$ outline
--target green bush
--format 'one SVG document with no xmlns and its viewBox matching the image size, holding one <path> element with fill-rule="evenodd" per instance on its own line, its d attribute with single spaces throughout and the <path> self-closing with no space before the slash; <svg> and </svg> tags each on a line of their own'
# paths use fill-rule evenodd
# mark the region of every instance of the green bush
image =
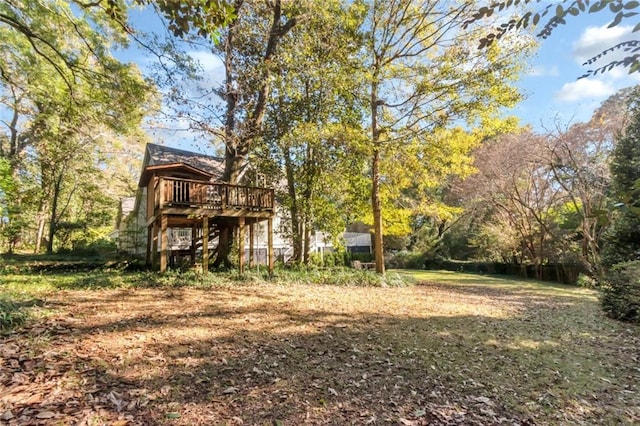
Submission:
<svg viewBox="0 0 640 426">
<path fill-rule="evenodd" d="M 272 281 L 282 284 L 332 285 L 342 286 L 402 287 L 414 284 L 415 280 L 412 277 L 394 272 L 389 272 L 382 276 L 372 271 L 362 270 L 356 270 L 351 268 L 341 267 L 319 269 L 309 268 L 305 270 L 276 270 Z"/>
<path fill-rule="evenodd" d="M 612 267 L 605 277 L 602 289 L 601 301 L 603 309 L 607 315 L 615 319 L 633 322 L 640 323 L 640 261 L 632 261 L 617 264 Z"/>
<path fill-rule="evenodd" d="M 387 263 L 389 268 L 398 269 L 407 269 L 420 270 L 425 269 L 425 263 L 426 259 L 424 254 L 419 252 L 407 252 L 403 251 L 396 254 L 389 259 Z"/>
<path fill-rule="evenodd" d="M 328 251 L 323 253 L 310 253 L 309 258 L 309 262 L 310 266 L 325 267 L 344 266 L 344 257 L 343 253 L 339 252 L 332 252 Z"/>
<path fill-rule="evenodd" d="M 100 238 L 92 241 L 85 239 L 81 239 L 73 241 L 71 250 L 67 251 L 67 253 L 78 256 L 92 256 L 107 257 L 115 255 L 117 251 L 117 245 L 114 240 L 107 238 Z"/>
<path fill-rule="evenodd" d="M 368 262 L 372 262 L 375 260 L 375 256 L 373 253 L 345 252 L 344 255 L 344 259 L 343 264 L 346 266 L 350 265 L 352 261 Z"/>
<path fill-rule="evenodd" d="M 597 288 L 599 284 L 597 280 L 594 278 L 584 273 L 579 273 L 576 283 L 577 286 L 587 288 Z"/>
</svg>

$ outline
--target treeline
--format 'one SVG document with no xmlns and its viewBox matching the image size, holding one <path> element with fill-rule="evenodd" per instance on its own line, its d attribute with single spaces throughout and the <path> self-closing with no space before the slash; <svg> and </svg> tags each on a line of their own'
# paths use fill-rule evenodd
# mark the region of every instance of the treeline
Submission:
<svg viewBox="0 0 640 426">
<path fill-rule="evenodd" d="M 589 121 L 542 133 L 524 129 L 490 139 L 474 152 L 476 173 L 464 180 L 452 183 L 449 188 L 449 196 L 464 210 L 449 231 L 449 235 L 433 248 L 434 254 L 457 259 L 476 259 L 521 265 L 533 265 L 539 272 L 533 276 L 541 279 L 542 266 L 549 264 L 579 264 L 592 277 L 603 276 L 602 248 L 604 237 L 616 213 L 615 205 L 620 202 L 612 192 L 613 179 L 611 169 L 616 142 L 631 118 L 629 109 L 636 93 L 631 89 L 625 89 L 603 102 Z"/>
<path fill-rule="evenodd" d="M 527 129 L 503 134 L 488 140 L 473 152 L 475 173 L 463 180 L 453 180 L 443 187 L 444 199 L 460 209 L 449 221 L 438 221 L 434 218 L 414 217 L 414 233 L 398 240 L 397 250 L 405 250 L 389 259 L 398 266 L 433 267 L 482 273 L 510 274 L 539 279 L 587 285 L 601 289 L 603 306 L 612 317 L 640 322 L 640 106 L 640 88 L 623 89 L 602 103 L 589 121 L 541 134 Z"/>
<path fill-rule="evenodd" d="M 138 157 L 143 137 L 139 125 L 152 104 L 154 89 L 143 77 L 136 66 L 119 62 L 112 54 L 111 47 L 127 43 L 127 32 L 117 25 L 108 12 L 95 5 L 83 7 L 72 2 L 56 1 L 46 2 L 26 1 L 22 2 L 1 2 L 0 7 L 0 37 L 3 46 L 0 58 L 0 114 L 2 118 L 0 130 L 0 249 L 5 252 L 20 251 L 41 252 L 86 247 L 99 241 L 109 244 L 107 238 L 112 229 L 119 198 L 132 190 L 134 182 L 129 168 L 137 166 L 131 159 Z"/>
</svg>

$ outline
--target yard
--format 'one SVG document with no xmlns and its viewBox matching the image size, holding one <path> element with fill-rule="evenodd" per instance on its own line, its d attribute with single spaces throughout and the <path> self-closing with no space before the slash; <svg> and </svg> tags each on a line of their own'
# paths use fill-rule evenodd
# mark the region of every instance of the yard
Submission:
<svg viewBox="0 0 640 426">
<path fill-rule="evenodd" d="M 209 425 L 388 424 L 411 425 L 436 424 L 630 424 L 640 422 L 640 328 L 610 320 L 601 315 L 595 292 L 581 288 L 445 272 L 413 272 L 419 283 L 409 287 L 358 287 L 304 284 L 288 285 L 259 282 L 198 288 L 163 286 L 155 288 L 112 286 L 100 289 L 85 289 L 86 275 L 2 275 L 1 291 L 34 306 L 35 317 L 14 332 L 0 336 L 0 424 L 160 424 Z M 118 278 L 126 284 L 127 274 Z"/>
</svg>

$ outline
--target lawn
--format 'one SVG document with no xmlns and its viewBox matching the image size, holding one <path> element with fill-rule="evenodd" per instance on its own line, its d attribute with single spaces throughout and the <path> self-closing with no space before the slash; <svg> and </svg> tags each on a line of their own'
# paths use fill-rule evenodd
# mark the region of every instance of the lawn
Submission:
<svg viewBox="0 0 640 426">
<path fill-rule="evenodd" d="M 388 424 L 409 425 L 438 424 L 630 424 L 640 422 L 640 328 L 608 319 L 600 313 L 595 292 L 580 288 L 449 272 L 412 272 L 419 284 L 407 287 L 358 287 L 304 284 L 240 283 L 198 287 L 161 285 L 154 288 L 111 286 L 87 290 L 77 283 L 96 281 L 81 275 L 0 275 L 1 290 L 22 303 L 31 303 L 33 314 L 24 326 L 0 338 L 0 424 L 158 424 L 211 425 Z M 140 275 L 119 275 L 121 284 Z"/>
</svg>

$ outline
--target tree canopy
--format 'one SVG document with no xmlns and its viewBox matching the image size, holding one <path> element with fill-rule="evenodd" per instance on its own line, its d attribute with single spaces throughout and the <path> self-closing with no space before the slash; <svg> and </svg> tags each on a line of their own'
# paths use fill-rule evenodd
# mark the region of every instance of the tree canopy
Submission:
<svg viewBox="0 0 640 426">
<path fill-rule="evenodd" d="M 104 194 L 114 186 L 106 184 L 125 146 L 116 137 L 131 141 L 142 140 L 138 126 L 155 102 L 153 87 L 143 77 L 135 65 L 122 63 L 112 55 L 111 47 L 126 42 L 126 34 L 115 26 L 113 20 L 100 8 L 78 6 L 66 1 L 43 2 L 26 0 L 18 2 L 4 2 L 0 7 L 0 35 L 7 48 L 0 59 L 0 101 L 3 107 L 3 131 L 0 137 L 0 158 L 9 163 L 12 186 L 3 233 L 10 249 L 22 243 L 39 249 L 42 241 L 46 242 L 47 250 L 54 251 L 54 239 L 62 228 L 82 230 L 98 217 L 102 228 L 110 225 L 112 214 L 105 216 L 97 213 L 109 206 L 111 211 L 119 193 Z"/>
</svg>

